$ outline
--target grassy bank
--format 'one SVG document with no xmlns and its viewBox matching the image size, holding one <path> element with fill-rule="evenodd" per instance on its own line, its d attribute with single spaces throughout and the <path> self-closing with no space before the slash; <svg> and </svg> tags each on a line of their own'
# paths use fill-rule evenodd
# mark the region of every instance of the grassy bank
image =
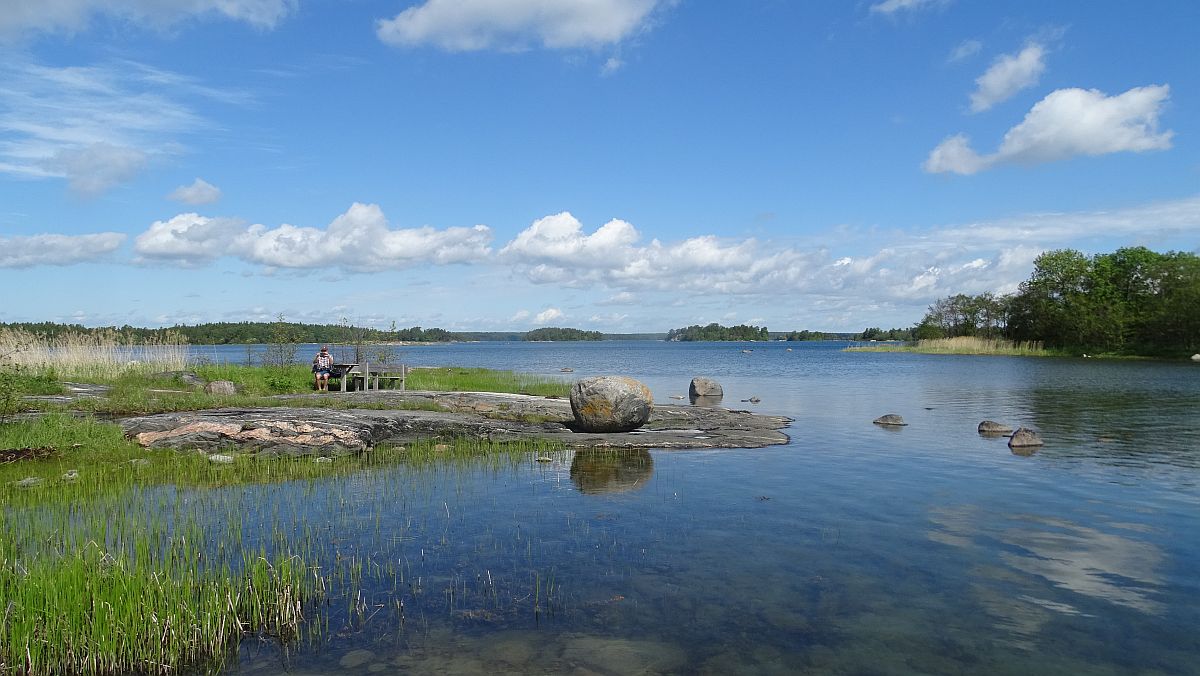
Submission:
<svg viewBox="0 0 1200 676">
<path fill-rule="evenodd" d="M 1025 342 L 1017 343 L 1002 339 L 989 339 L 977 337 L 956 337 L 954 338 L 920 340 L 915 343 L 894 343 L 863 345 L 846 348 L 846 351 L 871 352 L 906 352 L 926 354 L 992 355 L 1011 356 L 1062 356 L 1060 352 L 1046 350 L 1040 342 Z"/>
<path fill-rule="evenodd" d="M 543 442 L 497 444 L 465 439 L 428 439 L 402 447 L 378 447 L 360 455 L 319 463 L 308 457 L 267 459 L 235 454 L 233 463 L 215 464 L 199 453 L 144 449 L 124 437 L 119 426 L 96 419 L 92 414 L 133 414 L 233 406 L 284 406 L 294 401 L 280 395 L 312 393 L 312 376 L 307 366 L 191 365 L 181 344 L 122 345 L 116 336 L 63 336 L 47 341 L 9 330 L 0 336 L 0 674 L 106 674 L 220 670 L 246 635 L 258 634 L 286 642 L 326 630 L 321 619 L 334 611 L 350 617 L 365 610 L 359 592 L 364 566 L 363 556 L 330 549 L 330 529 L 287 521 L 297 508 L 280 509 L 280 499 L 311 503 L 311 491 L 332 484 L 358 484 L 380 467 L 405 463 L 423 473 L 459 463 L 510 465 L 558 450 Z M 502 370 L 439 368 L 413 371 L 409 389 L 511 392 L 563 396 L 567 383 Z M 110 388 L 105 395 L 62 403 L 28 401 L 25 396 L 61 394 L 64 381 L 103 384 Z M 240 389 L 236 396 L 211 395 L 184 381 L 188 369 L 205 381 L 230 380 Z M 304 406 L 383 406 L 333 394 L 302 399 Z M 405 569 L 393 560 L 366 564 L 404 583 Z M 33 420 L 9 415 L 34 406 L 50 413 Z M 324 512 L 339 515 L 343 503 L 322 505 Z M 328 501 L 341 501 L 339 490 L 320 492 Z M 543 581 L 535 570 L 533 599 Z M 438 408 L 432 402 L 417 402 L 414 408 Z M 347 603 L 335 611 L 330 604 L 339 600 Z"/>
</svg>

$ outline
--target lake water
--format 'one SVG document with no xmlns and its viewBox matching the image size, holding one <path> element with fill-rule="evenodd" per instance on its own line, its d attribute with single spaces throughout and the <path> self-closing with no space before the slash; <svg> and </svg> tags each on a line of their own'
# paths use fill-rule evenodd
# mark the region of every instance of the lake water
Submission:
<svg viewBox="0 0 1200 676">
<path fill-rule="evenodd" d="M 332 589 L 329 604 L 310 613 L 316 638 L 284 649 L 266 638 L 245 641 L 231 673 L 497 673 L 1200 674 L 1200 366 L 1189 364 L 842 352 L 836 343 L 630 343 L 481 343 L 399 348 L 398 360 L 413 365 L 478 366 L 569 377 L 614 373 L 633 376 L 649 384 L 659 405 L 682 406 L 691 376 L 711 376 L 724 385 L 726 406 L 793 417 L 788 445 L 752 450 L 557 453 L 549 464 L 530 457 L 391 467 L 337 479 L 237 489 L 249 530 L 262 515 L 327 534 L 326 555 L 364 561 L 361 581 Z M 975 427 L 984 418 L 1039 429 L 1047 445 L 1031 455 L 1013 454 L 1002 439 L 979 437 Z M 209 360 L 245 361 L 246 347 L 197 348 Z M 892 430 L 870 423 L 883 413 L 900 413 L 910 425 Z"/>
</svg>

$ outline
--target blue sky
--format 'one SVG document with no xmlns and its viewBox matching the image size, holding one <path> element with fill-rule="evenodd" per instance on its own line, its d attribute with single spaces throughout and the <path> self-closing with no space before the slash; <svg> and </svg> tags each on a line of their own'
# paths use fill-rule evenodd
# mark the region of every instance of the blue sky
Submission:
<svg viewBox="0 0 1200 676">
<path fill-rule="evenodd" d="M 0 0 L 0 280 L 9 289 L 0 320 L 148 325 L 268 319 L 489 330 L 571 326 L 613 332 L 660 331 L 696 323 L 751 323 L 775 329 L 847 331 L 914 324 L 935 299 L 951 294 L 1013 291 L 1042 251 L 1069 246 L 1092 254 L 1138 244 L 1162 251 L 1200 249 L 1200 2 L 982 2 L 967 0 L 865 0 L 861 2 L 622 0 Z"/>
</svg>

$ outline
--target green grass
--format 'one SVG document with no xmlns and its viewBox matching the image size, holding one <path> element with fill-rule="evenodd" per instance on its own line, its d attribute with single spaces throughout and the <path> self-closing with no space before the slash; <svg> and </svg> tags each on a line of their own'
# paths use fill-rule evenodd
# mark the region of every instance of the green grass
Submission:
<svg viewBox="0 0 1200 676">
<path fill-rule="evenodd" d="M 1039 341 L 1017 343 L 1002 339 L 988 339 L 976 337 L 957 337 L 952 338 L 919 340 L 915 343 L 891 344 L 878 344 L 845 348 L 847 351 L 870 352 L 905 352 L 927 354 L 991 355 L 1014 356 L 1061 356 L 1060 353 L 1046 350 Z"/>
<path fill-rule="evenodd" d="M 538 396 L 551 396 L 564 397 L 569 395 L 570 383 L 562 379 L 524 374 L 506 370 L 495 370 L 479 368 L 440 367 L 415 369 L 408 373 L 407 388 L 413 390 L 487 392 L 532 394 Z"/>
</svg>

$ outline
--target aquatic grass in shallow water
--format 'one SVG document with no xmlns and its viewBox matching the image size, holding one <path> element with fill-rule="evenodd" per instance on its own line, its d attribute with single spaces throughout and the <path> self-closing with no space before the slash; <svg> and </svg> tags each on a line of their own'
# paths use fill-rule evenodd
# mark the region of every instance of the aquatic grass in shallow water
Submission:
<svg viewBox="0 0 1200 676">
<path fill-rule="evenodd" d="M 381 508 L 412 502 L 411 495 L 456 467 L 509 469 L 533 463 L 532 457 L 557 453 L 551 444 L 528 442 L 498 445 L 475 439 L 427 440 L 318 463 L 311 457 L 267 459 L 238 454 L 230 464 L 213 464 L 203 454 L 141 448 L 123 438 L 117 425 L 59 415 L 0 426 L 0 444 L 53 445 L 58 451 L 49 459 L 0 465 L 0 652 L 0 674 L 169 672 L 183 668 L 218 671 L 249 632 L 280 640 L 329 635 L 329 621 L 361 632 L 386 609 L 403 617 L 405 593 L 422 595 L 443 585 L 452 594 L 451 613 L 502 615 L 531 603 L 531 613 L 553 610 L 559 585 L 537 570 L 472 576 L 442 573 L 447 563 L 437 548 L 449 546 L 453 527 L 467 516 L 446 501 L 410 527 L 442 535 L 406 558 L 406 528 L 380 522 Z M 372 552 L 340 539 L 344 533 L 360 529 L 394 533 L 390 547 Z M 366 514 L 355 512 L 349 499 L 365 489 L 380 496 Z M 386 465 L 407 466 L 411 481 L 402 486 L 379 472 Z M 385 598 L 363 589 L 367 581 L 389 580 L 394 593 Z M 33 476 L 43 481 L 30 489 L 16 486 L 16 479 Z M 527 540 L 503 544 L 515 550 L 529 548 Z M 311 514 L 328 514 L 327 521 L 309 522 Z M 315 598 L 328 598 L 331 606 L 311 605 Z"/>
</svg>

